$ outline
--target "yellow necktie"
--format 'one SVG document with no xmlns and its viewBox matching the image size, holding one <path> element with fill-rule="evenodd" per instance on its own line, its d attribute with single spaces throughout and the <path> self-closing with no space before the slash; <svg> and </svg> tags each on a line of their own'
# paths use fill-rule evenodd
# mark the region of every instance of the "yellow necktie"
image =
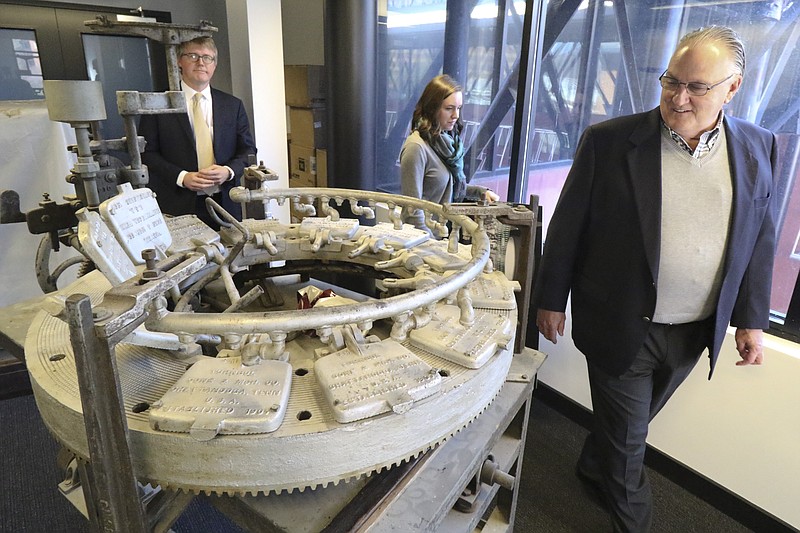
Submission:
<svg viewBox="0 0 800 533">
<path fill-rule="evenodd" d="M 197 155 L 198 157 L 198 169 L 204 169 L 215 163 L 213 149 L 211 133 L 202 110 L 201 103 L 203 96 L 201 93 L 195 93 L 193 97 L 193 107 L 192 112 Z"/>
</svg>

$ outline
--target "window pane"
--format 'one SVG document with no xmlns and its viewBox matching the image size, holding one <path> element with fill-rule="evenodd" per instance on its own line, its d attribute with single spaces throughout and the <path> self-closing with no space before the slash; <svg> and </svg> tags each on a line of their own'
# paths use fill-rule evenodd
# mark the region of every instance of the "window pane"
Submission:
<svg viewBox="0 0 800 533">
<path fill-rule="evenodd" d="M 35 32 L 31 30 L 23 30 L 0 28 L 0 100 L 18 100 L 43 99 L 41 68 L 36 40 Z"/>
</svg>

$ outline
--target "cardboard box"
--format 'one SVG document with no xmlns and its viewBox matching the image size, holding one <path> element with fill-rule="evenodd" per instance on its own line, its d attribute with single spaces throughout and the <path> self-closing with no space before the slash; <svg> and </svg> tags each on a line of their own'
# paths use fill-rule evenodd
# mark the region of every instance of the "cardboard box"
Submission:
<svg viewBox="0 0 800 533">
<path fill-rule="evenodd" d="M 316 187 L 316 164 L 315 149 L 292 142 L 289 146 L 290 168 L 289 187 Z"/>
<path fill-rule="evenodd" d="M 299 107 L 312 107 L 323 105 L 326 98 L 326 84 L 325 67 L 321 65 L 287 65 L 284 67 L 286 104 L 290 106 Z"/>
<path fill-rule="evenodd" d="M 290 134 L 292 142 L 305 146 L 321 149 L 327 149 L 327 138 L 326 131 L 327 113 L 326 108 L 303 108 L 291 107 L 289 114 L 289 124 Z"/>
<path fill-rule="evenodd" d="M 316 187 L 328 187 L 327 158 L 327 150 L 323 149 L 316 149 Z"/>
</svg>

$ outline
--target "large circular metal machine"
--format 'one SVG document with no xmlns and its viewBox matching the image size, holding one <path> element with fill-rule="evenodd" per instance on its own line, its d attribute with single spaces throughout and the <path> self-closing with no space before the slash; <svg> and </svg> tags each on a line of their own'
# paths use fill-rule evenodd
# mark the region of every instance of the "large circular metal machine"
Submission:
<svg viewBox="0 0 800 533">
<path fill-rule="evenodd" d="M 278 199 L 345 198 L 385 204 L 398 213 L 402 204 L 423 207 L 432 215 L 460 227 L 472 238 L 471 246 L 432 237 L 397 220 L 365 227 L 356 219 L 310 216 L 295 224 L 248 219 L 215 233 L 193 216 L 163 219 L 148 189 L 130 189 L 103 203 L 94 225 L 103 225 L 104 240 L 82 239 L 83 248 L 107 252 L 118 245 L 132 265 L 138 249 L 113 228 L 135 232 L 161 227 L 163 260 L 134 267 L 134 274 L 113 287 L 102 271 L 89 274 L 56 295 L 32 323 L 26 342 L 26 359 L 40 412 L 56 438 L 81 457 L 89 457 L 73 353 L 61 298 L 79 292 L 91 296 L 97 327 L 105 328 L 108 337 L 145 314 L 144 323 L 115 347 L 135 470 L 140 480 L 172 488 L 223 493 L 253 493 L 307 488 L 370 474 L 416 456 L 456 433 L 482 412 L 502 386 L 511 361 L 516 320 L 515 284 L 491 267 L 489 241 L 483 228 L 463 215 L 447 215 L 441 206 L 404 198 L 347 190 L 315 189 L 234 192 L 248 198 Z M 360 274 L 371 268 L 388 296 L 377 299 L 347 291 L 330 297 L 330 285 L 305 279 L 308 274 L 354 265 Z M 149 221 L 130 226 L 130 213 L 151 212 Z M 297 303 L 316 293 L 316 306 L 298 310 Z M 299 270 L 297 275 L 272 275 Z"/>
<path fill-rule="evenodd" d="M 230 197 L 243 205 L 246 217 L 239 222 L 209 198 L 206 205 L 222 227 L 216 232 L 194 216 L 166 217 L 160 212 L 139 156 L 142 146 L 133 118 L 145 112 L 186 112 L 181 93 L 118 93 L 118 104 L 128 135 L 127 139 L 95 142 L 88 133 L 92 122 L 104 119 L 97 82 L 45 82 L 50 118 L 72 124 L 76 131 L 78 161 L 70 178 L 78 194 L 67 204 L 42 206 L 50 220 L 62 219 L 38 231 L 77 249 L 97 268 L 51 296 L 31 324 L 24 348 L 37 405 L 50 432 L 75 456 L 89 461 L 90 453 L 81 395 L 91 394 L 94 384 L 76 358 L 109 355 L 121 395 L 133 471 L 139 482 L 196 493 L 265 494 L 319 487 L 366 476 L 412 459 L 456 434 L 482 413 L 500 391 L 511 365 L 518 319 L 515 293 L 520 286 L 494 267 L 492 238 L 486 232 L 498 218 L 531 220 L 525 206 L 461 204 L 441 205 L 406 197 L 366 191 L 321 188 L 285 189 L 269 187 L 277 177 L 261 165 L 248 167 L 244 181 L 250 185 L 233 189 Z M 76 339 L 74 295 L 87 295 L 91 302 L 91 323 L 102 353 L 94 353 Z M 209 29 L 171 27 L 165 38 L 173 69 L 175 44 Z M 109 148 L 128 149 L 133 163 L 127 167 L 107 166 L 99 155 Z M 323 280 L 331 272 L 355 275 L 368 290 Z M 403 223 L 404 210 L 424 211 L 427 231 Z M 271 215 L 273 207 L 291 204 L 291 222 L 281 222 Z M 28 214 L 28 222 L 45 219 L 38 210 Z"/>
</svg>

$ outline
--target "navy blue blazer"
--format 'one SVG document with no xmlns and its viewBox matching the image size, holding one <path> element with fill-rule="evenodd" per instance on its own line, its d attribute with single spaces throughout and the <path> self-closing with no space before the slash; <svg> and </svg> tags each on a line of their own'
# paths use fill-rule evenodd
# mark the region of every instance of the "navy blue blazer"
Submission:
<svg viewBox="0 0 800 533">
<path fill-rule="evenodd" d="M 572 335 L 575 344 L 589 360 L 611 375 L 620 375 L 630 366 L 644 341 L 655 309 L 659 259 L 661 206 L 661 153 L 660 112 L 658 108 L 648 112 L 617 118 L 591 126 L 584 132 L 549 227 L 534 293 L 533 306 L 553 311 L 564 311 L 571 291 Z M 728 325 L 765 330 L 769 325 L 771 280 L 775 249 L 775 210 L 776 142 L 773 133 L 745 121 L 725 115 L 724 123 L 733 185 L 732 215 L 721 290 L 715 313 L 713 338 L 708 339 L 711 375 Z"/>
<path fill-rule="evenodd" d="M 181 171 L 197 171 L 197 157 L 193 131 L 187 113 L 141 115 L 138 132 L 147 140 L 142 156 L 142 162 L 149 168 L 149 188 L 155 192 L 158 203 L 163 213 L 174 215 L 195 214 L 197 193 L 177 185 L 177 177 Z M 214 124 L 213 148 L 217 164 L 230 167 L 234 172 L 234 178 L 221 185 L 222 206 L 237 218 L 241 220 L 241 209 L 239 205 L 230 201 L 229 192 L 232 187 L 239 185 L 244 168 L 248 165 L 248 155 L 257 153 L 250 130 L 248 118 L 242 100 L 212 87 L 212 108 Z"/>
</svg>

